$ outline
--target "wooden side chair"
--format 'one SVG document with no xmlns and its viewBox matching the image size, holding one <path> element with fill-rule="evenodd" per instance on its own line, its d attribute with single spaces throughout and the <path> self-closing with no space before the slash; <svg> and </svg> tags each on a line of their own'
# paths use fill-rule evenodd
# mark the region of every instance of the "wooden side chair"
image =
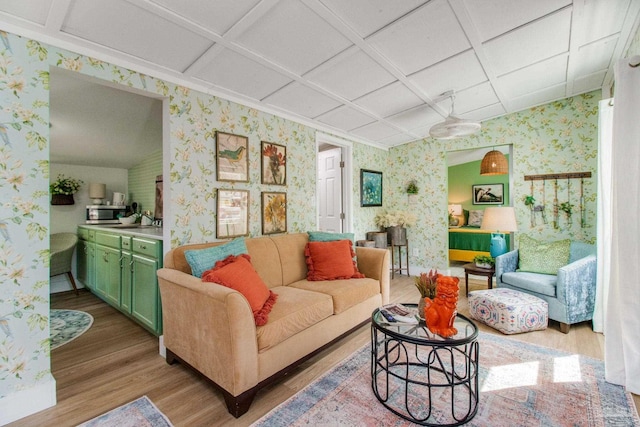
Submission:
<svg viewBox="0 0 640 427">
<path fill-rule="evenodd" d="M 73 253 L 78 240 L 77 235 L 73 233 L 58 233 L 50 235 L 50 277 L 66 273 L 77 296 L 79 293 L 74 278 L 71 271 L 72 259 Z"/>
</svg>

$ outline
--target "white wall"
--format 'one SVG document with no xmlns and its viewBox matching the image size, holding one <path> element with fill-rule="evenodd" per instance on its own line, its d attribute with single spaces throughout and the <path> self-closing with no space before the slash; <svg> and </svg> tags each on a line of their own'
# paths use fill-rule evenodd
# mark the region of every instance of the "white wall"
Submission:
<svg viewBox="0 0 640 427">
<path fill-rule="evenodd" d="M 50 215 L 50 233 L 70 232 L 75 233 L 79 224 L 83 224 L 86 219 L 86 205 L 91 204 L 88 192 L 89 183 L 106 183 L 106 200 L 112 200 L 114 191 L 128 194 L 128 173 L 127 169 L 95 167 L 60 164 L 50 164 L 50 182 L 55 181 L 59 174 L 84 181 L 84 183 L 78 192 L 74 195 L 75 205 L 57 205 L 51 206 Z M 53 293 L 71 290 L 72 286 L 66 275 L 59 275 L 51 278 L 50 292 Z M 76 257 L 74 252 L 72 267 L 72 273 L 76 279 L 76 285 L 82 288 L 82 283 L 77 280 L 76 267 Z"/>
</svg>

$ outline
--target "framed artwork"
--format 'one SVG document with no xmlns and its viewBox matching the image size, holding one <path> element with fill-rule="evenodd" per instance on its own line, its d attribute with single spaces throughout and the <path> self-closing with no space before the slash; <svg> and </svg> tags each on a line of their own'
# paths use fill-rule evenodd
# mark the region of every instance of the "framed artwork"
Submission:
<svg viewBox="0 0 640 427">
<path fill-rule="evenodd" d="M 287 228 L 287 214 L 286 193 L 282 192 L 262 192 L 262 234 L 266 235 L 286 232 Z"/>
<path fill-rule="evenodd" d="M 263 141 L 261 143 L 261 170 L 262 184 L 286 185 L 286 146 Z"/>
<path fill-rule="evenodd" d="M 249 235 L 248 220 L 249 191 L 245 190 L 225 190 L 219 189 L 217 192 L 217 215 L 216 238 L 228 238 L 240 236 L 245 236 Z"/>
<path fill-rule="evenodd" d="M 373 170 L 360 169 L 360 185 L 361 207 L 378 206 L 382 206 L 382 172 L 372 171 Z"/>
<path fill-rule="evenodd" d="M 500 205 L 504 204 L 504 184 L 480 184 L 478 185 L 472 185 L 472 201 L 474 205 Z"/>
<path fill-rule="evenodd" d="M 248 137 L 237 135 L 216 131 L 216 135 L 217 181 L 232 181 L 249 182 L 248 141 Z"/>
</svg>

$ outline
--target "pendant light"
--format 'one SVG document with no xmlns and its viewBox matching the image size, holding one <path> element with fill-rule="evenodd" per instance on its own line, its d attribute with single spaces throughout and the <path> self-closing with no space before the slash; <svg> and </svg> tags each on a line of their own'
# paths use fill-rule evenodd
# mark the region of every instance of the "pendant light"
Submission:
<svg viewBox="0 0 640 427">
<path fill-rule="evenodd" d="M 488 152 L 484 157 L 481 163 L 480 171 L 480 175 L 503 175 L 508 173 L 509 169 L 507 160 L 503 153 L 494 149 L 494 150 Z"/>
</svg>

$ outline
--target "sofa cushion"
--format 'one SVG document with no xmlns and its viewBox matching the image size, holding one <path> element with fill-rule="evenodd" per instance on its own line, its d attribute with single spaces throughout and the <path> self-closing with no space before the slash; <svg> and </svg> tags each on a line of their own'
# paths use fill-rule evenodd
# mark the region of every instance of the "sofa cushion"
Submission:
<svg viewBox="0 0 640 427">
<path fill-rule="evenodd" d="M 333 313 L 338 314 L 380 293 L 380 285 L 378 281 L 370 278 L 324 281 L 312 281 L 304 280 L 292 283 L 290 287 L 318 292 L 332 296 L 333 306 Z"/>
<path fill-rule="evenodd" d="M 548 243 L 541 242 L 526 235 L 522 234 L 519 239 L 519 271 L 525 271 L 537 273 L 557 275 L 558 269 L 569 263 L 569 257 L 571 241 L 566 239 Z"/>
<path fill-rule="evenodd" d="M 191 268 L 193 276 L 201 277 L 204 272 L 214 267 L 217 262 L 225 259 L 230 255 L 239 255 L 248 253 L 244 238 L 237 238 L 229 242 L 216 246 L 208 247 L 203 249 L 187 250 L 183 253 L 186 259 Z"/>
<path fill-rule="evenodd" d="M 270 313 L 277 298 L 277 294 L 269 290 L 252 266 L 248 255 L 244 254 L 238 256 L 230 255 L 226 259 L 217 262 L 214 268 L 206 271 L 202 276 L 203 282 L 213 282 L 236 290 L 242 294 L 248 301 L 254 316 L 256 325 L 260 326 L 266 324 Z"/>
<path fill-rule="evenodd" d="M 333 306 L 331 296 L 324 294 L 286 286 L 271 289 L 278 294 L 278 303 L 274 305 L 267 324 L 257 327 L 258 352 L 262 352 L 284 341 L 299 332 L 333 315 Z"/>
<path fill-rule="evenodd" d="M 354 260 L 355 254 L 350 240 L 337 240 L 339 241 L 319 242 L 309 242 L 305 249 L 306 262 L 308 268 L 307 279 L 313 281 L 358 278 L 365 277 L 358 270 Z"/>
<path fill-rule="evenodd" d="M 469 213 L 468 221 L 468 225 L 471 226 L 481 227 L 484 213 L 484 210 L 470 210 Z"/>
<path fill-rule="evenodd" d="M 526 272 L 509 272 L 502 274 L 501 281 L 511 286 L 524 290 L 546 295 L 553 297 L 556 297 L 556 292 L 557 276 L 545 274 Z"/>
<path fill-rule="evenodd" d="M 354 233 L 338 233 L 318 231 L 308 231 L 309 239 L 310 242 L 322 242 L 340 240 L 350 240 L 353 244 L 355 241 L 355 237 Z"/>
</svg>

